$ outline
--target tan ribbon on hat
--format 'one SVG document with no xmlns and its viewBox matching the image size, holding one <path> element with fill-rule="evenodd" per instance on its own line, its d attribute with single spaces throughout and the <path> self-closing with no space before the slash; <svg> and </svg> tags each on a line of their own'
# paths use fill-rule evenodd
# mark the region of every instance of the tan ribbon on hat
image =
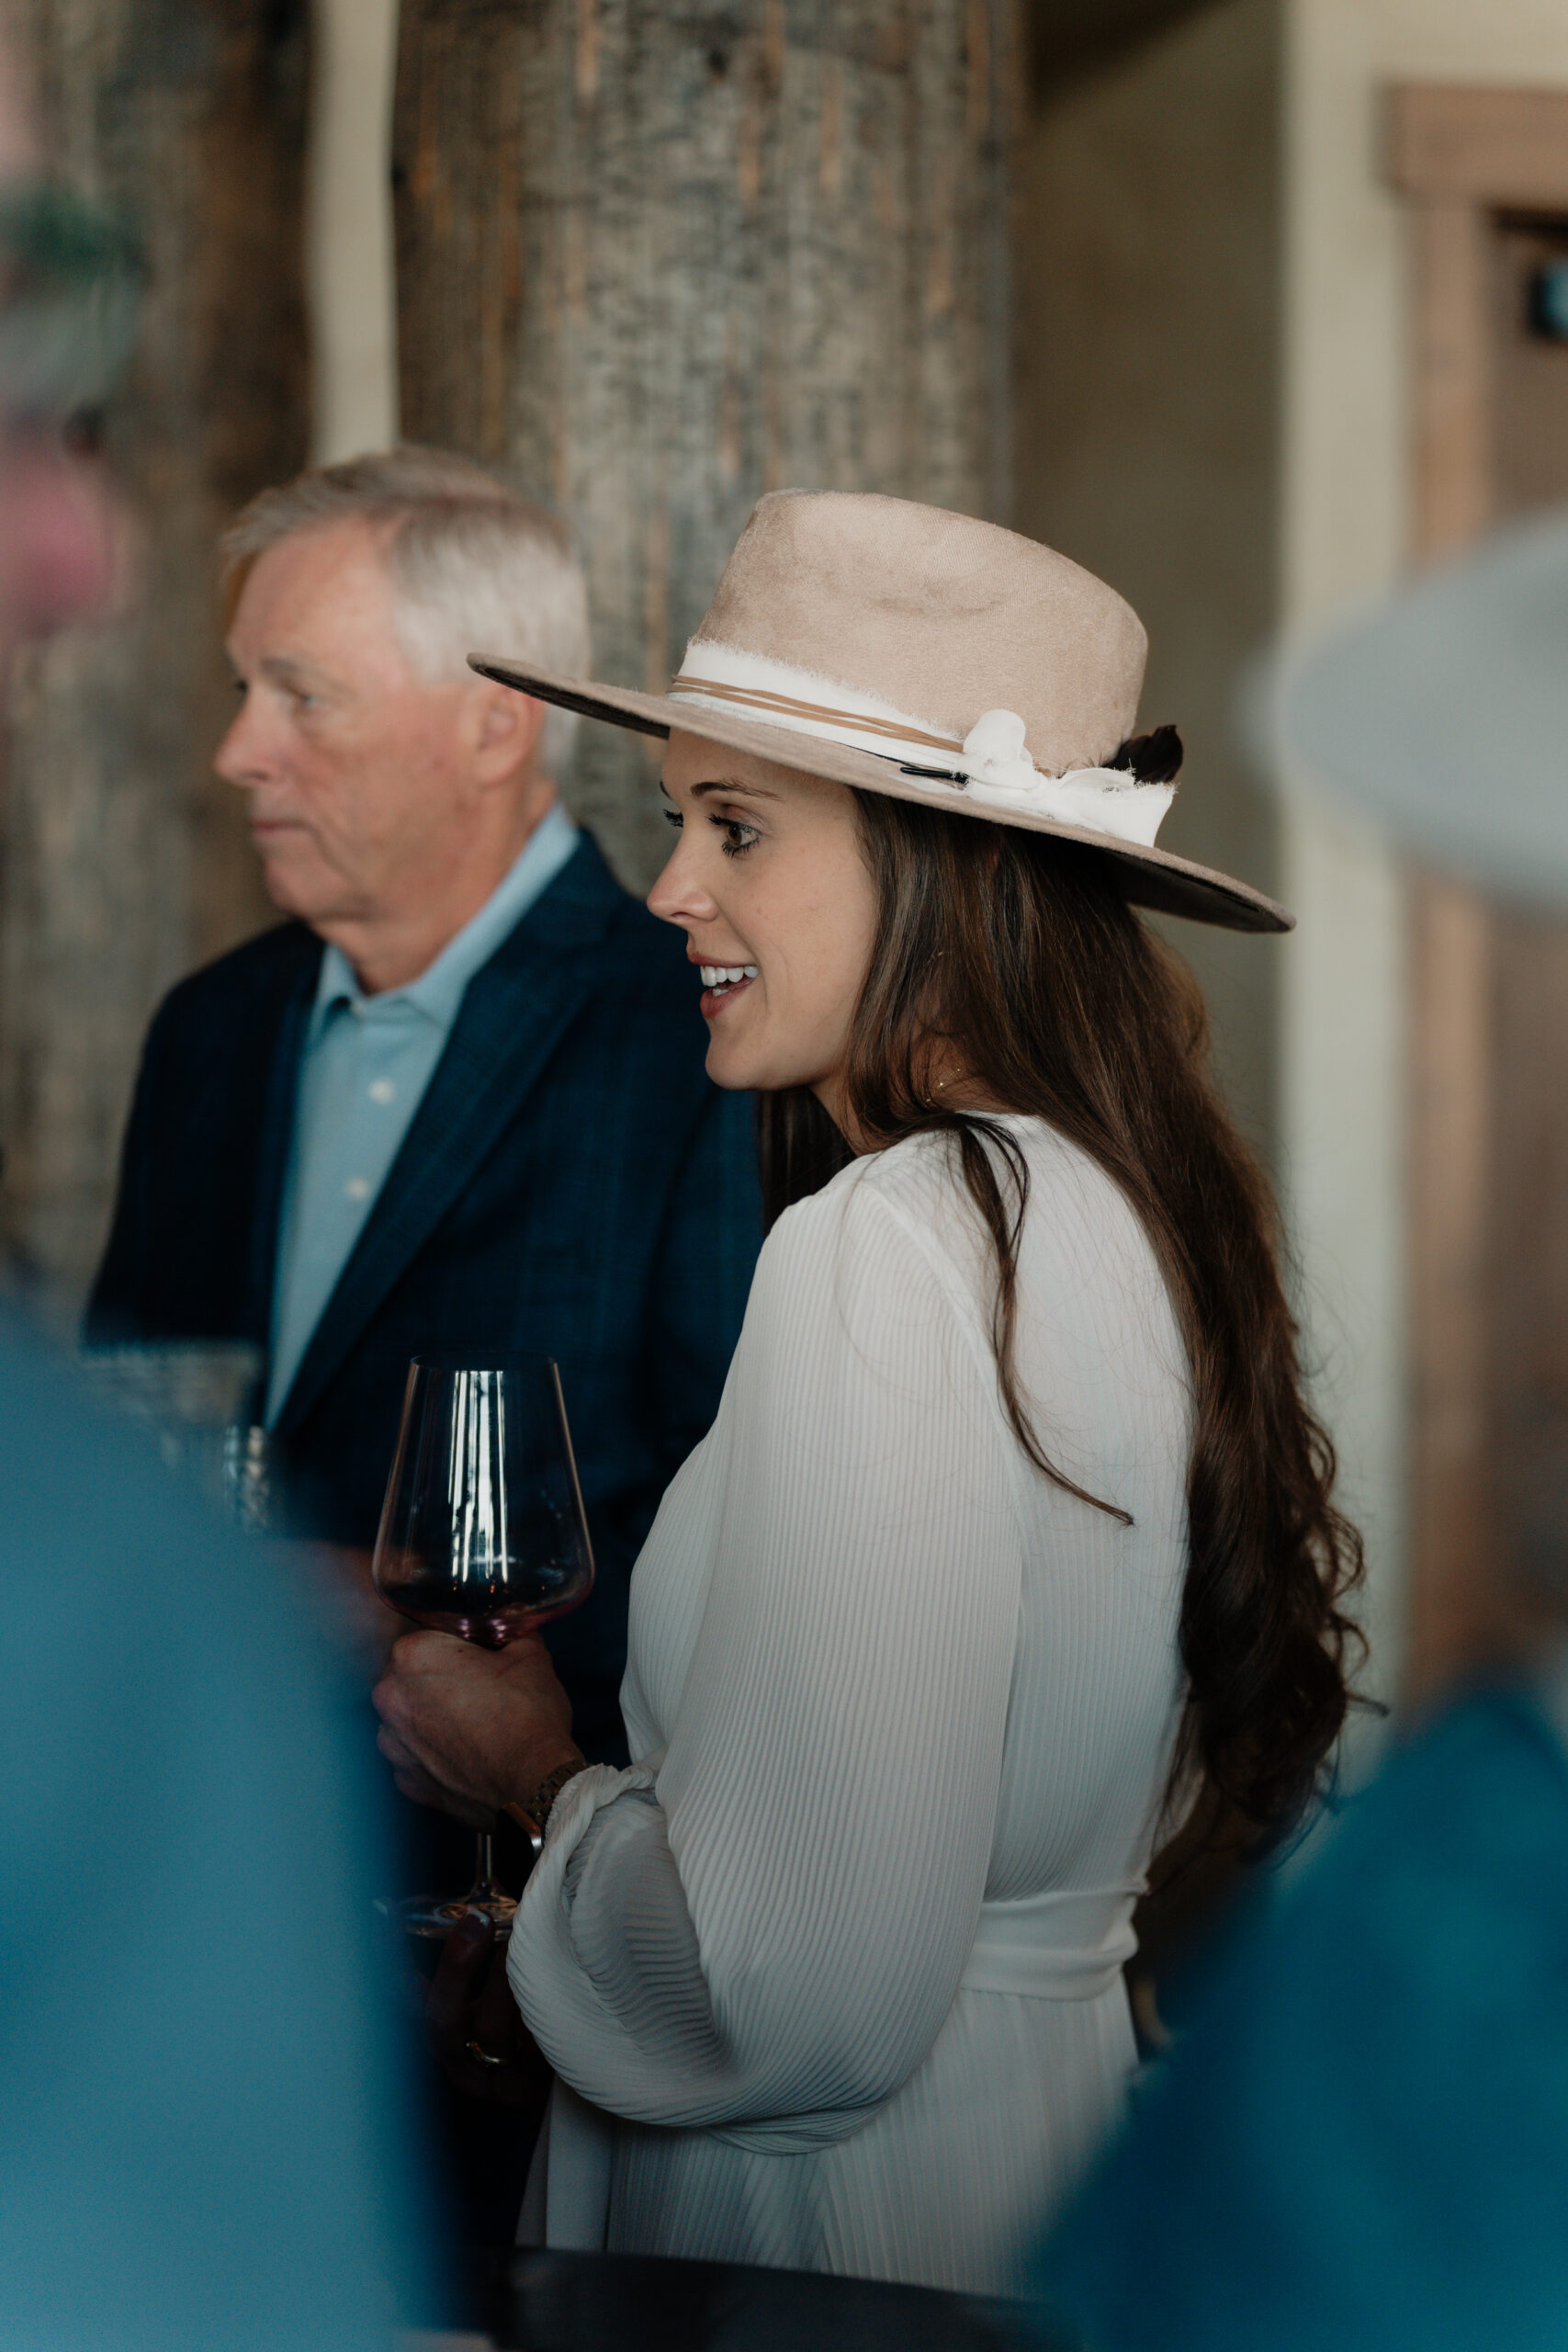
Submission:
<svg viewBox="0 0 1568 2352">
<path fill-rule="evenodd" d="M 671 695 L 679 698 L 683 688 L 753 709 L 761 715 L 808 720 L 879 735 L 901 743 L 911 743 L 955 753 L 962 748 L 956 737 L 930 734 L 907 722 L 886 720 L 807 701 L 765 689 L 728 684 L 682 671 L 671 685 Z"/>
</svg>

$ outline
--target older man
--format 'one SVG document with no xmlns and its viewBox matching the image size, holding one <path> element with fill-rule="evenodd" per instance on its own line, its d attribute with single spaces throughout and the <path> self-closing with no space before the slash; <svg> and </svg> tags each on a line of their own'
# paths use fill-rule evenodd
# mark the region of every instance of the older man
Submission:
<svg viewBox="0 0 1568 2352">
<path fill-rule="evenodd" d="M 152 1022 L 130 1125 L 117 1216 L 88 1313 L 91 1337 L 253 1337 L 268 1351 L 265 1414 L 286 1460 L 298 1530 L 359 1548 L 373 1542 L 408 1360 L 418 1351 L 546 1351 L 558 1359 L 599 1565 L 594 1599 L 549 1635 L 593 1754 L 615 1755 L 628 1573 L 661 1490 L 716 1410 L 761 1234 L 747 1109 L 705 1080 L 704 1028 L 680 942 L 626 894 L 556 797 L 575 721 L 479 679 L 465 665 L 470 647 L 521 642 L 552 669 L 586 666 L 583 580 L 559 526 L 465 459 L 408 447 L 313 471 L 253 502 L 226 537 L 230 651 L 242 704 L 216 765 L 244 794 L 269 895 L 291 919 L 176 987 Z"/>
</svg>

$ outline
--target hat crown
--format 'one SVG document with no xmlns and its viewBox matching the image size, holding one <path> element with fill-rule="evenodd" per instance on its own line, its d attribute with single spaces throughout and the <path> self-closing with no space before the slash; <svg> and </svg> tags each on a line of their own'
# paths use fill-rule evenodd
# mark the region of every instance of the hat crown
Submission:
<svg viewBox="0 0 1568 2352">
<path fill-rule="evenodd" d="M 1124 598 L 1071 560 L 1005 528 L 946 511 L 876 494 L 784 491 L 763 496 L 752 512 L 687 655 L 687 670 L 700 670 L 702 646 L 718 643 L 874 697 L 959 742 L 985 712 L 1002 708 L 1022 718 L 1029 755 L 1046 775 L 1100 766 L 1134 730 L 1146 654 L 1146 633 Z"/>
</svg>

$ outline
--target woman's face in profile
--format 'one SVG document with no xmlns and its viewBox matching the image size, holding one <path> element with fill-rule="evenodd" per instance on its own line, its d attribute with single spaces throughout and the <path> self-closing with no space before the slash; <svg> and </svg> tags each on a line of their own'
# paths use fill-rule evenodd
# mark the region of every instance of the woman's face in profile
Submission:
<svg viewBox="0 0 1568 2352">
<path fill-rule="evenodd" d="M 651 911 L 687 932 L 690 960 L 702 970 L 701 1009 L 709 1026 L 708 1073 L 725 1088 L 774 1090 L 809 1084 L 833 1113 L 853 1012 L 868 968 L 876 930 L 876 899 L 849 788 L 683 733 L 673 733 L 663 763 L 663 786 L 680 841 L 648 899 Z"/>
</svg>

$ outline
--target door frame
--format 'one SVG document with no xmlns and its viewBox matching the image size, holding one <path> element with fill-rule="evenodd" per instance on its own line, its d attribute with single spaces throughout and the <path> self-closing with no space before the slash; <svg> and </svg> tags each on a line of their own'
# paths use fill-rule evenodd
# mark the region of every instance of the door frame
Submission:
<svg viewBox="0 0 1568 2352">
<path fill-rule="evenodd" d="M 1493 1555 L 1489 1487 L 1489 1155 L 1494 1119 L 1491 1016 L 1495 923 L 1486 900 L 1461 884 L 1417 868 L 1411 888 L 1411 1063 L 1407 1173 L 1411 1498 L 1405 1697 L 1419 1702 L 1487 1646 L 1493 1598 L 1477 1566 Z M 1454 553 L 1487 527 L 1496 513 L 1489 238 L 1495 215 L 1506 211 L 1568 212 L 1568 90 L 1404 82 L 1388 90 L 1387 176 L 1408 202 L 1414 234 L 1412 559 L 1425 564 Z"/>
</svg>

